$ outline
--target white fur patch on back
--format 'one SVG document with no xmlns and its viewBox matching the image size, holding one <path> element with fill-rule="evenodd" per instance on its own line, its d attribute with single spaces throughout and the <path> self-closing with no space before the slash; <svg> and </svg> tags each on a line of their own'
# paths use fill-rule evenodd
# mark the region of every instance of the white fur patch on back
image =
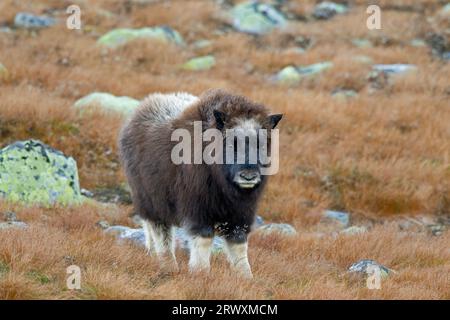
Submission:
<svg viewBox="0 0 450 320">
<path fill-rule="evenodd" d="M 240 118 L 236 120 L 236 125 L 232 128 L 235 129 L 241 129 L 244 131 L 251 131 L 260 129 L 262 126 L 259 122 L 252 118 Z"/>
<path fill-rule="evenodd" d="M 192 95 L 188 93 L 182 92 L 172 93 L 168 94 L 156 93 L 150 95 L 145 98 L 141 104 L 141 105 L 145 107 L 147 113 L 147 116 L 151 117 L 153 121 L 162 122 L 167 122 L 175 118 L 180 114 L 190 105 L 198 101 L 199 101 L 198 97 Z"/>
</svg>

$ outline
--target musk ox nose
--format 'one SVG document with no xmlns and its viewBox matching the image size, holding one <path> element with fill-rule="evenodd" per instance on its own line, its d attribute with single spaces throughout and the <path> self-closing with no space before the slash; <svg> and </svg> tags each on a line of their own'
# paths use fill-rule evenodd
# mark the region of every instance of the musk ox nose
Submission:
<svg viewBox="0 0 450 320">
<path fill-rule="evenodd" d="M 257 172 L 251 171 L 243 170 L 245 171 L 241 171 L 239 174 L 240 177 L 247 181 L 250 181 L 255 180 L 258 176 Z"/>
</svg>

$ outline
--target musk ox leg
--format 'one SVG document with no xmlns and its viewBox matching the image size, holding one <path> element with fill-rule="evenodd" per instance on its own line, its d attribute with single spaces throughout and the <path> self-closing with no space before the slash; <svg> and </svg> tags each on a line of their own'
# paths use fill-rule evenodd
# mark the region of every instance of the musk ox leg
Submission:
<svg viewBox="0 0 450 320">
<path fill-rule="evenodd" d="M 189 268 L 191 272 L 204 271 L 209 272 L 210 268 L 210 258 L 212 242 L 212 237 L 204 237 L 197 235 L 193 236 L 190 242 L 190 251 Z"/>
<path fill-rule="evenodd" d="M 171 269 L 174 271 L 178 271 L 178 265 L 176 260 L 175 251 L 175 243 L 173 235 L 173 228 L 162 224 L 158 224 L 150 221 L 146 221 L 148 229 L 149 234 L 151 237 L 154 245 L 154 249 L 156 256 L 160 259 L 162 267 Z"/>
<path fill-rule="evenodd" d="M 247 278 L 251 278 L 253 277 L 248 259 L 248 253 L 247 255 L 248 247 L 248 242 L 238 243 L 226 240 L 225 243 L 225 251 L 231 266 L 233 268 L 237 271 L 243 276 Z"/>
<path fill-rule="evenodd" d="M 155 253 L 155 249 L 152 234 L 151 228 L 152 228 L 151 222 L 147 221 L 148 220 L 141 219 L 141 222 L 143 229 L 145 237 L 145 246 L 149 255 L 154 255 Z"/>
</svg>

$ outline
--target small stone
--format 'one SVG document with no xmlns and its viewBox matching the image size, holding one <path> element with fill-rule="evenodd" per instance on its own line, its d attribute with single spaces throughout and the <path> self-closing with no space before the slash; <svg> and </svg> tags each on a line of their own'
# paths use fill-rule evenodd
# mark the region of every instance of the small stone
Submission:
<svg viewBox="0 0 450 320">
<path fill-rule="evenodd" d="M 18 221 L 16 213 L 11 211 L 8 211 L 3 213 L 4 220 L 6 220 L 8 222 L 14 222 Z"/>
<path fill-rule="evenodd" d="M 196 71 L 207 70 L 213 67 L 216 63 L 215 57 L 211 55 L 207 55 L 207 56 L 198 57 L 191 59 L 185 63 L 181 66 L 182 69 L 187 70 Z"/>
<path fill-rule="evenodd" d="M 318 74 L 332 67 L 334 65 L 330 62 L 323 62 L 310 65 L 298 67 L 294 66 L 289 66 L 282 69 L 275 77 L 276 80 L 281 83 L 291 85 L 300 82 L 303 78 Z"/>
<path fill-rule="evenodd" d="M 90 191 L 86 189 L 82 188 L 81 188 L 80 192 L 82 193 L 80 194 L 86 197 L 91 198 L 95 195 Z"/>
<path fill-rule="evenodd" d="M 106 221 L 104 220 L 100 220 L 102 221 L 98 221 L 96 224 L 96 226 L 97 226 L 104 230 L 108 229 L 110 226 L 110 224 Z"/>
<path fill-rule="evenodd" d="M 348 226 L 350 221 L 350 217 L 348 213 L 330 210 L 326 210 L 324 214 L 325 219 L 330 221 L 332 222 L 336 222 L 342 226 L 342 227 L 346 227 Z"/>
<path fill-rule="evenodd" d="M 212 46 L 213 42 L 209 40 L 203 39 L 202 40 L 198 40 L 193 43 L 193 47 L 196 49 L 203 49 Z"/>
<path fill-rule="evenodd" d="M 373 66 L 373 70 L 376 71 L 383 72 L 389 74 L 402 74 L 411 71 L 415 70 L 418 68 L 414 65 L 408 64 L 378 64 Z"/>
<path fill-rule="evenodd" d="M 332 92 L 332 96 L 338 99 L 342 100 L 346 100 L 346 99 L 355 97 L 359 94 L 355 91 L 350 89 L 337 89 Z"/>
<path fill-rule="evenodd" d="M 286 24 L 286 20 L 283 14 L 277 10 L 274 6 L 267 4 L 254 1 L 247 1 L 249 2 L 244 2 L 237 5 L 231 10 L 231 14 L 233 22 L 233 27 L 239 31 L 247 33 L 261 35 L 269 32 L 276 28 L 283 28 Z"/>
<path fill-rule="evenodd" d="M 184 45 L 184 40 L 178 32 L 167 26 L 159 26 L 157 27 L 149 27 L 138 29 L 124 28 L 116 29 L 112 30 L 100 37 L 97 41 L 97 43 L 106 47 L 114 48 L 125 44 L 133 40 L 138 39 L 149 39 L 158 40 L 162 42 L 169 43 L 173 43 L 179 45 Z"/>
<path fill-rule="evenodd" d="M 414 39 L 412 40 L 411 40 L 410 44 L 412 45 L 410 46 L 417 47 L 422 47 L 426 46 L 426 44 L 425 40 L 421 39 Z"/>
<path fill-rule="evenodd" d="M 74 107 L 79 109 L 82 114 L 88 109 L 99 108 L 104 111 L 108 113 L 112 111 L 123 114 L 125 116 L 130 116 L 133 112 L 139 105 L 140 101 L 133 98 L 128 97 L 124 96 L 118 97 L 113 95 L 109 93 L 99 92 L 94 92 L 80 99 L 75 102 Z"/>
<path fill-rule="evenodd" d="M 361 234 L 367 232 L 367 228 L 363 226 L 352 226 L 340 231 L 340 233 L 348 235 L 356 235 Z"/>
<path fill-rule="evenodd" d="M 261 216 L 257 215 L 255 218 L 255 220 L 254 227 L 257 228 L 258 228 L 264 225 L 265 224 L 264 220 Z"/>
<path fill-rule="evenodd" d="M 352 39 L 352 44 L 360 48 L 369 48 L 373 46 L 371 42 L 367 39 Z"/>
<path fill-rule="evenodd" d="M 319 20 L 326 20 L 331 18 L 338 14 L 343 14 L 347 12 L 348 10 L 347 6 L 340 4 L 335 3 L 333 2 L 325 1 L 320 3 L 314 8 L 313 15 L 312 13 L 313 17 Z"/>
<path fill-rule="evenodd" d="M 31 13 L 30 13 L 21 12 L 16 14 L 14 21 L 14 26 L 20 28 L 32 29 L 36 29 L 45 28 L 54 25 L 56 22 L 56 20 L 50 17 L 46 16 L 38 16 Z"/>
<path fill-rule="evenodd" d="M 446 226 L 441 224 L 437 224 L 433 225 L 429 225 L 427 226 L 429 229 L 432 235 L 437 236 L 438 236 L 442 235 L 445 230 L 446 230 Z"/>
<path fill-rule="evenodd" d="M 0 231 L 3 230 L 14 228 L 23 229 L 28 227 L 29 226 L 25 223 L 20 221 L 7 221 L 9 222 L 4 222 L 0 223 Z"/>
<path fill-rule="evenodd" d="M 293 236 L 297 234 L 297 232 L 293 226 L 289 224 L 283 223 L 272 223 L 268 224 L 265 224 L 256 230 L 264 235 L 268 235 L 272 234 L 277 233 L 284 236 Z"/>
<path fill-rule="evenodd" d="M 371 270 L 369 269 L 373 268 L 377 268 L 380 270 L 380 274 L 383 278 L 388 276 L 393 270 L 390 269 L 378 263 L 373 260 L 368 259 L 364 259 L 357 262 L 353 264 L 349 267 L 348 271 L 352 273 L 358 273 L 362 274 L 369 275 L 373 274 L 373 269 Z"/>
</svg>

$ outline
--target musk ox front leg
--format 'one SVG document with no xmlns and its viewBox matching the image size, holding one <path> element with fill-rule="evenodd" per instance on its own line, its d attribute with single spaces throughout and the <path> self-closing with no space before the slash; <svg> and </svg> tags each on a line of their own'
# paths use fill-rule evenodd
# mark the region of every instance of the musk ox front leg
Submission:
<svg viewBox="0 0 450 320">
<path fill-rule="evenodd" d="M 212 242 L 213 238 L 211 237 L 204 237 L 200 235 L 195 235 L 191 237 L 190 246 L 190 251 L 189 268 L 191 272 L 204 271 L 209 272 L 210 268 L 210 259 Z"/>
<path fill-rule="evenodd" d="M 225 251 L 231 266 L 234 269 L 241 275 L 246 278 L 253 278 L 251 268 L 248 259 L 248 241 L 242 242 L 236 242 L 232 240 L 227 239 L 225 242 Z"/>
</svg>

